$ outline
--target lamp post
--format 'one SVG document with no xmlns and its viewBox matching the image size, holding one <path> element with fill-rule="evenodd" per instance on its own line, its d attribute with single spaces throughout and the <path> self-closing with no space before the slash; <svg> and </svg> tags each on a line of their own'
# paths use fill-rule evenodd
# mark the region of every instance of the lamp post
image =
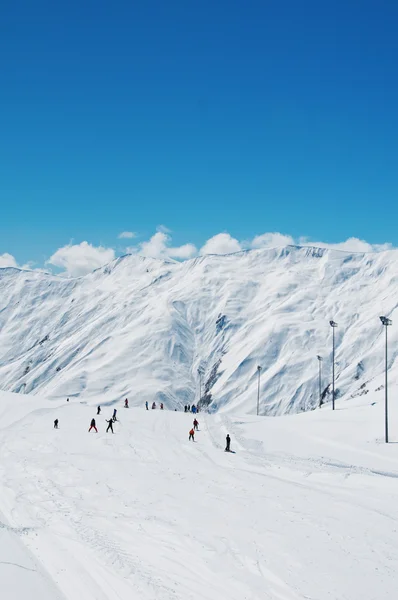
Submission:
<svg viewBox="0 0 398 600">
<path fill-rule="evenodd" d="M 200 403 L 202 395 L 202 378 L 203 370 L 200 368 L 198 368 L 197 373 L 198 371 L 199 379 L 199 399 L 198 403 Z"/>
<path fill-rule="evenodd" d="M 259 414 L 259 410 L 260 392 L 260 379 L 262 367 L 261 366 L 257 366 L 258 378 L 258 385 L 257 404 L 257 417 Z"/>
<path fill-rule="evenodd" d="M 384 316 L 380 316 L 380 320 L 382 324 L 385 328 L 385 443 L 388 443 L 389 439 L 388 438 L 388 369 L 388 346 L 387 344 L 388 338 L 387 336 L 388 326 L 392 325 L 392 321 L 388 318 Z"/>
<path fill-rule="evenodd" d="M 331 328 L 332 326 L 333 334 L 333 351 L 332 364 L 333 362 L 332 371 L 332 410 L 335 410 L 335 328 L 337 327 L 337 323 L 331 319 L 330 324 Z"/>
<path fill-rule="evenodd" d="M 317 355 L 317 357 L 319 365 L 319 407 L 323 406 L 322 405 L 322 364 L 323 358 L 319 355 Z"/>
</svg>

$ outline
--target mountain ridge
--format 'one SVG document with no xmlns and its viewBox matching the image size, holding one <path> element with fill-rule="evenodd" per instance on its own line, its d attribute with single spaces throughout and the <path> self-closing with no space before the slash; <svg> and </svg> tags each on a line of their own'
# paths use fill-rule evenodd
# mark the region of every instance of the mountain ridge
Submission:
<svg viewBox="0 0 398 600">
<path fill-rule="evenodd" d="M 111 265 L 115 265 L 129 257 L 136 257 L 142 261 L 149 260 L 170 264 L 177 265 L 185 263 L 191 263 L 195 261 L 212 257 L 218 257 L 222 256 L 226 257 L 243 255 L 249 253 L 263 253 L 289 249 L 296 250 L 311 250 L 317 253 L 325 252 L 349 255 L 372 256 L 382 255 L 388 253 L 397 253 L 397 248 L 392 248 L 379 251 L 360 252 L 343 250 L 341 249 L 313 244 L 305 244 L 301 245 L 293 244 L 289 244 L 285 246 L 273 246 L 265 248 L 250 248 L 224 254 L 207 254 L 193 257 L 182 261 L 170 258 L 161 258 L 145 256 L 138 253 L 127 253 L 117 257 L 108 263 L 97 268 L 87 274 L 74 277 L 68 277 L 68 279 L 81 279 L 94 272 L 99 271 Z M 61 273 L 55 273 L 41 269 L 33 269 L 18 267 L 0 267 L 0 271 L 15 271 L 29 273 L 42 273 L 44 276 L 67 277 Z"/>
</svg>

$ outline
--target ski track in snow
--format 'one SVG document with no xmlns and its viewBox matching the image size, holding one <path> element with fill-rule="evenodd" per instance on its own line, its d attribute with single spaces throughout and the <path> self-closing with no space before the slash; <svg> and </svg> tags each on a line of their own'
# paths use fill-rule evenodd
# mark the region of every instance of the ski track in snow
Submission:
<svg viewBox="0 0 398 600">
<path fill-rule="evenodd" d="M 194 444 L 187 439 L 194 415 L 171 411 L 120 408 L 114 434 L 104 434 L 109 408 L 96 419 L 101 432 L 87 434 L 88 424 L 96 412 L 94 406 L 78 401 L 64 402 L 0 393 L 0 508 L 7 526 L 0 526 L 0 560 L 7 548 L 1 544 L 3 530 L 11 533 L 37 566 L 23 563 L 27 576 L 40 565 L 40 582 L 54 591 L 48 599 L 123 600 L 139 598 L 145 600 L 366 600 L 395 599 L 398 552 L 396 507 L 398 499 L 398 463 L 396 445 L 381 446 L 376 439 L 382 414 L 378 407 L 361 404 L 335 414 L 323 411 L 278 418 L 234 417 L 230 414 L 198 414 L 199 427 Z M 31 585 L 30 599 L 48 600 L 38 585 Z M 234 453 L 224 453 L 225 433 L 230 432 Z M 374 426 L 374 436 L 364 440 L 363 423 Z M 60 430 L 52 430 L 54 416 L 60 419 Z M 352 422 L 358 421 L 361 427 L 352 430 Z"/>
</svg>

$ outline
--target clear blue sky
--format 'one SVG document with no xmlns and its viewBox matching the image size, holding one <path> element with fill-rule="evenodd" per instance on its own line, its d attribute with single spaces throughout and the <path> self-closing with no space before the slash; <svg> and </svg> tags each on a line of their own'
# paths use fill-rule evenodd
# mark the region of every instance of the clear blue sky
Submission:
<svg viewBox="0 0 398 600">
<path fill-rule="evenodd" d="M 398 3 L 394 0 L 335 0 L 329 3 L 318 0 L 257 0 L 111 2 L 76 0 L 62 2 L 22 1 L 3 5 L 0 35 L 1 76 L 0 97 L 0 252 L 12 252 L 20 262 L 30 259 L 40 261 L 71 240 L 112 245 L 121 230 L 136 230 L 146 239 L 160 223 L 172 228 L 175 243 L 192 242 L 199 245 L 214 234 L 224 230 L 241 239 L 272 230 L 332 242 L 356 236 L 371 242 L 398 241 Z"/>
</svg>

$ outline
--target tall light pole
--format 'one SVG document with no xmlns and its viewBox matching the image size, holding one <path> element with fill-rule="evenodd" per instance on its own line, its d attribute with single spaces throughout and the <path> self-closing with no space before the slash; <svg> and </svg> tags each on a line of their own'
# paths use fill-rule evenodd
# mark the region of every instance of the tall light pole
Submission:
<svg viewBox="0 0 398 600">
<path fill-rule="evenodd" d="M 330 324 L 331 328 L 332 326 L 333 334 L 333 354 L 332 361 L 333 365 L 332 370 L 332 410 L 335 410 L 335 328 L 337 327 L 337 323 L 331 319 Z"/>
<path fill-rule="evenodd" d="M 317 357 L 319 365 L 319 407 L 323 406 L 322 405 L 322 364 L 323 358 L 319 355 L 317 355 Z"/>
<path fill-rule="evenodd" d="M 260 379 L 262 367 L 261 366 L 257 366 L 258 378 L 258 385 L 257 404 L 257 417 L 259 414 L 259 410 L 260 392 Z"/>
<path fill-rule="evenodd" d="M 388 438 L 388 346 L 387 342 L 388 340 L 387 336 L 388 326 L 392 325 L 392 320 L 384 316 L 380 316 L 380 320 L 382 324 L 385 328 L 385 443 L 388 443 L 389 439 Z"/>
<path fill-rule="evenodd" d="M 199 382 L 199 399 L 198 403 L 200 403 L 202 395 L 202 378 L 203 370 L 200 368 L 198 368 Z"/>
</svg>

